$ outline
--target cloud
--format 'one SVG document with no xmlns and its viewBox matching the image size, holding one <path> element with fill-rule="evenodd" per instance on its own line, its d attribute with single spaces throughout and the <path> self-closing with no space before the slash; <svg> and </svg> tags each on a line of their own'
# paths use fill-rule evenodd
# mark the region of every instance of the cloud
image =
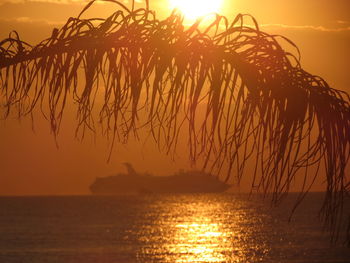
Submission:
<svg viewBox="0 0 350 263">
<path fill-rule="evenodd" d="M 338 24 L 348 24 L 349 26 L 350 22 L 350 21 L 338 20 L 334 21 Z"/>
<path fill-rule="evenodd" d="M 296 25 L 276 24 L 263 24 L 259 26 L 261 27 L 277 29 L 284 29 L 303 30 L 309 30 L 323 32 L 350 32 L 350 26 L 338 27 L 333 28 L 321 26 L 305 25 Z M 337 20 L 338 24 L 344 24 L 344 25 L 348 23 L 347 21 L 340 21 L 343 23 L 339 23 Z"/>
<path fill-rule="evenodd" d="M 62 25 L 64 24 L 64 21 L 54 21 L 43 19 L 34 19 L 30 17 L 22 16 L 24 17 L 18 17 L 11 19 L 0 19 L 0 21 L 4 22 L 13 23 L 24 23 L 29 24 L 27 23 L 34 24 L 40 24 L 53 26 Z"/>
<path fill-rule="evenodd" d="M 6 3 L 17 4 L 22 4 L 31 2 L 34 3 L 43 3 L 62 4 L 80 4 L 84 5 L 88 4 L 91 0 L 6 0 L 1 3 L 0 2 L 0 6 L 6 4 Z M 106 1 L 102 0 L 96 0 L 96 3 L 98 4 L 102 4 Z M 136 3 L 142 3 L 145 1 L 143 0 L 135 0 Z M 132 0 L 122 0 L 122 2 L 127 3 Z"/>
<path fill-rule="evenodd" d="M 19 24 L 38 24 L 42 25 L 57 26 L 62 25 L 66 22 L 64 21 L 54 21 L 43 19 L 35 19 L 28 17 L 16 17 L 18 18 L 8 19 L 0 19 L 0 23 Z"/>
<path fill-rule="evenodd" d="M 18 4 L 31 2 L 42 3 L 48 3 L 61 4 L 65 4 L 82 3 L 86 4 L 90 1 L 86 0 L 6 0 L 2 3 L 0 3 L 0 5 L 4 5 L 5 3 L 9 3 Z"/>
</svg>

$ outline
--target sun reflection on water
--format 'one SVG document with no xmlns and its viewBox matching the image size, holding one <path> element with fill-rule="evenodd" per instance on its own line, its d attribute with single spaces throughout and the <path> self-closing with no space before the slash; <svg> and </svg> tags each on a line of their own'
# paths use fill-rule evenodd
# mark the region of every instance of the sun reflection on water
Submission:
<svg viewBox="0 0 350 263">
<path fill-rule="evenodd" d="M 173 236 L 173 244 L 169 244 L 167 248 L 170 255 L 177 255 L 174 262 L 225 262 L 228 255 L 225 255 L 225 251 L 232 246 L 229 239 L 226 236 L 234 234 L 224 229 L 224 225 L 221 223 L 225 221 L 225 214 L 220 214 L 222 210 L 219 203 L 199 203 L 188 203 L 180 208 L 181 213 L 178 213 L 178 217 L 172 219 L 172 225 L 175 229 Z M 175 214 L 179 208 L 175 207 L 172 209 Z"/>
<path fill-rule="evenodd" d="M 165 204 L 161 202 L 154 207 L 155 214 L 150 213 L 150 225 L 140 233 L 142 243 L 146 245 L 141 248 L 140 258 L 145 259 L 150 256 L 160 262 L 258 262 L 268 251 L 266 245 L 259 235 L 255 235 L 255 231 L 259 228 L 259 219 L 253 209 L 248 209 L 243 202 L 229 203 L 206 199 L 200 200 L 184 197 L 184 200 L 169 201 Z"/>
<path fill-rule="evenodd" d="M 221 262 L 225 260 L 225 256 L 220 253 L 220 247 L 224 247 L 228 245 L 225 244 L 224 233 L 220 229 L 219 224 L 215 223 L 206 223 L 192 223 L 180 224 L 176 225 L 177 231 L 173 239 L 180 241 L 172 248 L 174 250 L 170 252 L 180 252 L 180 257 L 175 261 L 178 262 Z"/>
</svg>

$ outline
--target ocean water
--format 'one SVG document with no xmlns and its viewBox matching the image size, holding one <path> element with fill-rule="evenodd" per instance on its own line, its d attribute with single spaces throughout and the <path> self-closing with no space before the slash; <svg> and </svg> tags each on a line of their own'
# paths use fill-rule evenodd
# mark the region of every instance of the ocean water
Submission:
<svg viewBox="0 0 350 263">
<path fill-rule="evenodd" d="M 267 201 L 254 198 L 248 199 L 246 195 L 217 194 L 98 196 L 17 197 L 0 197 L 0 262 L 62 262 L 66 263 L 77 262 L 124 262 L 270 262 L 350 262 L 350 250 L 341 242 L 334 245 L 330 244 L 328 234 L 323 231 L 322 224 L 317 217 L 322 195 L 312 192 L 295 213 L 290 223 L 288 222 L 292 201 L 288 200 L 276 208 L 272 208 Z M 340 232 L 340 240 L 344 233 Z"/>
</svg>

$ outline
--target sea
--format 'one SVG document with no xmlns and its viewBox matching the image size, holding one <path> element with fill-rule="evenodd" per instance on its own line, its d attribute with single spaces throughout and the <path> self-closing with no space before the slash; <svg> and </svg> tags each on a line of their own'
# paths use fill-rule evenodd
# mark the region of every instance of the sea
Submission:
<svg viewBox="0 0 350 263">
<path fill-rule="evenodd" d="M 143 262 L 278 262 L 284 263 L 295 262 L 350 262 L 350 248 L 345 245 L 345 228 L 338 231 L 338 243 L 330 242 L 330 235 L 324 228 L 319 218 L 319 211 L 323 198 L 323 193 L 309 193 L 306 198 L 290 217 L 296 194 L 291 194 L 275 208 L 268 199 L 252 195 L 223 193 L 225 194 L 141 194 L 114 196 L 40 196 L 0 197 L 0 262 L 5 263 L 46 262 L 78 263 Z"/>
</svg>

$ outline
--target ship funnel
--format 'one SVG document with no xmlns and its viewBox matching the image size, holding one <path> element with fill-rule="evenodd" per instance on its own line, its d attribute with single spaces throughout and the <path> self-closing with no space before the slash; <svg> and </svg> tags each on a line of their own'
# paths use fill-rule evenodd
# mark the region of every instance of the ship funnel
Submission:
<svg viewBox="0 0 350 263">
<path fill-rule="evenodd" d="M 133 167 L 131 163 L 125 162 L 123 163 L 126 167 L 128 175 L 135 176 L 137 175 L 137 173 Z"/>
</svg>

